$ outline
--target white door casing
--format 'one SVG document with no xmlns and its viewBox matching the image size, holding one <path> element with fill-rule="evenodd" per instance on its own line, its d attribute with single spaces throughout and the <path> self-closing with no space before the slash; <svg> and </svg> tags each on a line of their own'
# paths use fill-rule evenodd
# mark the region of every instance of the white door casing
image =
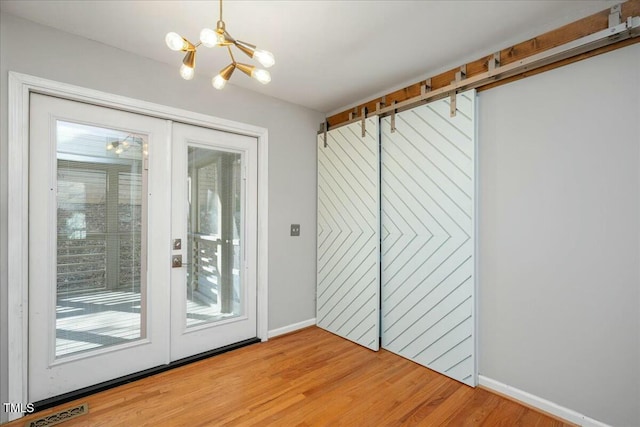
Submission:
<svg viewBox="0 0 640 427">
<path fill-rule="evenodd" d="M 354 123 L 327 132 L 326 147 L 323 134 L 318 136 L 318 167 L 317 282 L 317 322 L 318 326 L 373 350 L 379 350 L 379 191 L 378 178 L 379 160 L 378 137 L 378 116 L 366 119 L 366 135 L 362 137 L 362 123 Z"/>
<path fill-rule="evenodd" d="M 457 94 L 457 113 L 451 118 L 449 99 L 444 99 L 395 114 L 396 131 L 391 133 L 390 117 L 383 118 L 381 125 L 382 262 L 381 277 L 382 307 L 382 344 L 384 348 L 474 387 L 477 381 L 475 354 L 475 178 L 475 90 Z"/>
</svg>

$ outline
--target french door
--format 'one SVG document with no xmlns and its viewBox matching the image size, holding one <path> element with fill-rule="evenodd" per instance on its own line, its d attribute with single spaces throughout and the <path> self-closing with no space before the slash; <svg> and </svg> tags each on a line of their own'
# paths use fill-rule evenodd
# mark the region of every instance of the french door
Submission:
<svg viewBox="0 0 640 427">
<path fill-rule="evenodd" d="M 172 180 L 173 205 L 172 226 L 173 246 L 172 258 L 181 257 L 181 262 L 173 262 L 171 296 L 172 305 L 171 316 L 171 359 L 175 360 L 256 336 L 256 284 L 257 165 L 256 138 L 176 123 L 173 125 Z"/>
<path fill-rule="evenodd" d="M 256 140 L 251 138 L 32 93 L 30 113 L 29 188 L 29 327 L 28 400 L 35 402 L 256 336 Z M 183 256 L 181 266 L 174 263 L 174 256 Z"/>
</svg>

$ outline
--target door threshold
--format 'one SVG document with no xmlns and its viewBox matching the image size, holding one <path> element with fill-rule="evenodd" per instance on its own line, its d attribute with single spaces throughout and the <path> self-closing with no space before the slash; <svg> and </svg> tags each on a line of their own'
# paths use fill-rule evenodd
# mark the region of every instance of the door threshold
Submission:
<svg viewBox="0 0 640 427">
<path fill-rule="evenodd" d="M 33 403 L 35 412 L 41 411 L 79 399 L 94 394 L 132 382 L 163 372 L 205 359 L 260 342 L 262 341 L 258 338 L 252 338 L 236 343 L 174 361 L 168 364 L 155 367 L 90 386 Z"/>
</svg>

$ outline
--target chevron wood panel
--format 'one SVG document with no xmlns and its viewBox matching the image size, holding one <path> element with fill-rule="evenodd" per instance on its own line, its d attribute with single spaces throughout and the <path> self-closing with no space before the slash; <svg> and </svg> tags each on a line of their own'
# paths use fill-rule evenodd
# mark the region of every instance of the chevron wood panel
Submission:
<svg viewBox="0 0 640 427">
<path fill-rule="evenodd" d="M 457 115 L 451 119 L 449 99 L 440 100 L 396 114 L 396 131 L 391 133 L 389 116 L 381 120 L 381 177 L 382 241 L 381 246 L 382 344 L 384 348 L 472 386 L 476 384 L 475 357 L 474 283 L 475 123 L 475 90 L 457 95 Z"/>
<path fill-rule="evenodd" d="M 379 316 L 380 296 L 379 267 L 379 168 L 378 117 L 366 119 L 366 137 L 362 137 L 361 123 L 355 123 L 327 132 L 327 147 L 324 146 L 324 135 L 318 135 L 318 150 L 317 299 L 317 322 L 318 326 L 373 350 L 379 350 Z"/>
</svg>

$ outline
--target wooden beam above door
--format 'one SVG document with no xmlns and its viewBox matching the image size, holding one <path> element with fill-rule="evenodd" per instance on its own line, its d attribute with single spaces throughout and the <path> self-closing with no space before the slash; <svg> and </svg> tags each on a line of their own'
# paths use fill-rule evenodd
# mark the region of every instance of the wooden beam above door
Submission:
<svg viewBox="0 0 640 427">
<path fill-rule="evenodd" d="M 609 28 L 609 18 L 612 10 L 608 9 L 600 12 L 507 48 L 500 51 L 499 56 L 500 65 L 503 66 L 524 60 L 535 55 L 591 35 Z M 330 116 L 326 120 L 329 128 L 344 124 L 352 119 L 350 115 L 354 110 L 374 112 L 379 104 L 389 106 L 395 102 L 400 103 L 420 96 L 426 81 L 423 80 L 401 89 L 363 103 L 355 107 Z M 476 88 L 480 91 L 485 90 L 594 56 L 640 42 L 640 36 L 619 41 L 603 47 L 598 47 L 586 52 L 582 52 L 532 70 L 527 70 L 516 75 L 497 81 L 493 81 Z M 484 57 L 432 77 L 428 79 L 431 91 L 446 87 L 456 80 L 456 74 L 460 72 L 461 68 L 466 68 L 466 78 L 477 76 L 490 70 L 490 65 L 494 59 L 494 52 Z M 621 5 L 621 23 L 629 18 L 640 15 L 640 0 L 629 0 Z"/>
</svg>

